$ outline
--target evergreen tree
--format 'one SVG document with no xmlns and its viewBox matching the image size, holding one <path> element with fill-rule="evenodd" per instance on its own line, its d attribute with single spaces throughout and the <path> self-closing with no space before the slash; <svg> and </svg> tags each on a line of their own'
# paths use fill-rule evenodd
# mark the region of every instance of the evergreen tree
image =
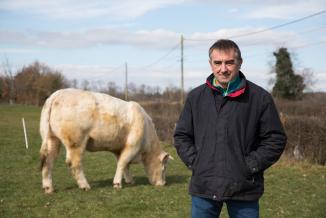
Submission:
<svg viewBox="0 0 326 218">
<path fill-rule="evenodd" d="M 273 96 L 283 98 L 290 99 L 294 100 L 302 98 L 304 88 L 305 88 L 304 80 L 303 76 L 294 73 L 294 72 L 290 55 L 286 48 L 280 48 L 277 52 L 272 53 L 276 58 L 276 63 L 275 67 L 276 79 L 272 92 Z"/>
</svg>

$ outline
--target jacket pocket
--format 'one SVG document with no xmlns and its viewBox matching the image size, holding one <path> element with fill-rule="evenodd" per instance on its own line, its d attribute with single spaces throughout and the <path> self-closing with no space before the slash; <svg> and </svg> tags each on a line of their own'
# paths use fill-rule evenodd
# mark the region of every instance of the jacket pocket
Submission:
<svg viewBox="0 0 326 218">
<path fill-rule="evenodd" d="M 225 197 L 231 197 L 237 195 L 241 195 L 247 192 L 249 192 L 256 189 L 258 184 L 254 176 L 252 176 L 250 177 L 240 181 L 235 181 L 228 184 L 230 185 L 227 186 L 223 195 Z"/>
<path fill-rule="evenodd" d="M 204 149 L 204 146 L 201 146 L 199 150 L 198 148 L 197 154 L 193 163 L 192 168 L 192 174 L 194 175 L 198 172 L 198 168 L 200 164 L 201 157 Z"/>
<path fill-rule="evenodd" d="M 206 177 L 210 177 L 215 176 L 216 167 L 214 155 L 214 146 L 211 146 L 211 144 L 205 143 L 200 149 L 198 152 L 193 165 L 193 172 L 192 170 L 193 175 Z"/>
<path fill-rule="evenodd" d="M 200 165 L 202 155 L 203 156 L 205 156 L 205 151 L 207 146 L 206 143 L 206 133 L 204 133 L 204 136 L 200 137 L 201 139 L 197 141 L 195 145 L 197 152 L 197 153 L 192 165 L 192 174 L 194 175 L 198 173 L 198 169 Z M 198 146 L 199 145 L 201 146 Z"/>
</svg>

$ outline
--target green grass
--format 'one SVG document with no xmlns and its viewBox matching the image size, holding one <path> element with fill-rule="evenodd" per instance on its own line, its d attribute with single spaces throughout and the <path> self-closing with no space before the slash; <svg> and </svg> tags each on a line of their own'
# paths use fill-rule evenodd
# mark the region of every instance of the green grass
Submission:
<svg viewBox="0 0 326 218">
<path fill-rule="evenodd" d="M 150 185 L 141 166 L 134 164 L 131 168 L 137 183 L 133 185 L 124 185 L 124 189 L 117 191 L 112 188 L 112 180 L 114 176 L 116 164 L 113 155 L 107 152 L 85 153 L 84 162 L 85 175 L 93 189 L 87 192 L 78 189 L 76 184 L 64 162 L 65 151 L 63 146 L 55 165 L 53 178 L 55 193 L 51 195 L 44 195 L 41 186 L 41 175 L 39 169 L 39 159 L 40 137 L 38 131 L 40 108 L 28 106 L 18 106 L 0 105 L 0 217 L 147 217 L 190 217 L 190 198 L 187 192 L 190 173 L 181 162 L 172 146 L 165 143 L 164 147 L 176 160 L 170 162 L 167 174 L 167 187 L 155 187 Z M 265 175 L 265 193 L 260 202 L 261 217 L 325 217 L 326 211 L 326 167 L 304 164 L 294 164 L 281 162 L 267 171 Z M 25 148 L 24 138 L 21 120 L 23 116 L 26 122 L 29 142 L 29 149 Z M 227 217 L 224 209 L 221 217 Z"/>
</svg>

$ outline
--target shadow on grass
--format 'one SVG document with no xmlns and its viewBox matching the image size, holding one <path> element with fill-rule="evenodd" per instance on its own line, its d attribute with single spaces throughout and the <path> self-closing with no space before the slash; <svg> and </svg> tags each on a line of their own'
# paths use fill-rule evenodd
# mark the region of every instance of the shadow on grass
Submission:
<svg viewBox="0 0 326 218">
<path fill-rule="evenodd" d="M 170 175 L 166 177 L 166 186 L 170 186 L 174 184 L 178 184 L 187 183 L 187 180 L 189 176 L 185 175 Z M 146 185 L 151 185 L 149 182 L 148 178 L 144 176 L 138 176 L 134 177 L 135 183 L 133 184 L 129 184 L 123 183 L 123 187 L 125 188 L 137 186 Z M 100 188 L 109 187 L 107 186 L 112 187 L 113 181 L 113 180 L 111 177 L 110 179 L 94 181 L 90 183 L 93 189 Z"/>
</svg>

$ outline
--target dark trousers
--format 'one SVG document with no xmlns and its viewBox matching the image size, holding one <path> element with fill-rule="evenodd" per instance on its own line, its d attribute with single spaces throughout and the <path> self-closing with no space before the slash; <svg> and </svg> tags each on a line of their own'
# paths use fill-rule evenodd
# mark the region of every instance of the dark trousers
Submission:
<svg viewBox="0 0 326 218">
<path fill-rule="evenodd" d="M 192 196 L 192 209 L 191 207 L 192 218 L 215 218 L 219 217 L 224 202 L 226 205 L 228 212 L 230 218 L 259 218 L 259 205 L 258 201 L 246 201 L 230 200 L 223 202 L 215 201 L 210 199 Z"/>
</svg>

